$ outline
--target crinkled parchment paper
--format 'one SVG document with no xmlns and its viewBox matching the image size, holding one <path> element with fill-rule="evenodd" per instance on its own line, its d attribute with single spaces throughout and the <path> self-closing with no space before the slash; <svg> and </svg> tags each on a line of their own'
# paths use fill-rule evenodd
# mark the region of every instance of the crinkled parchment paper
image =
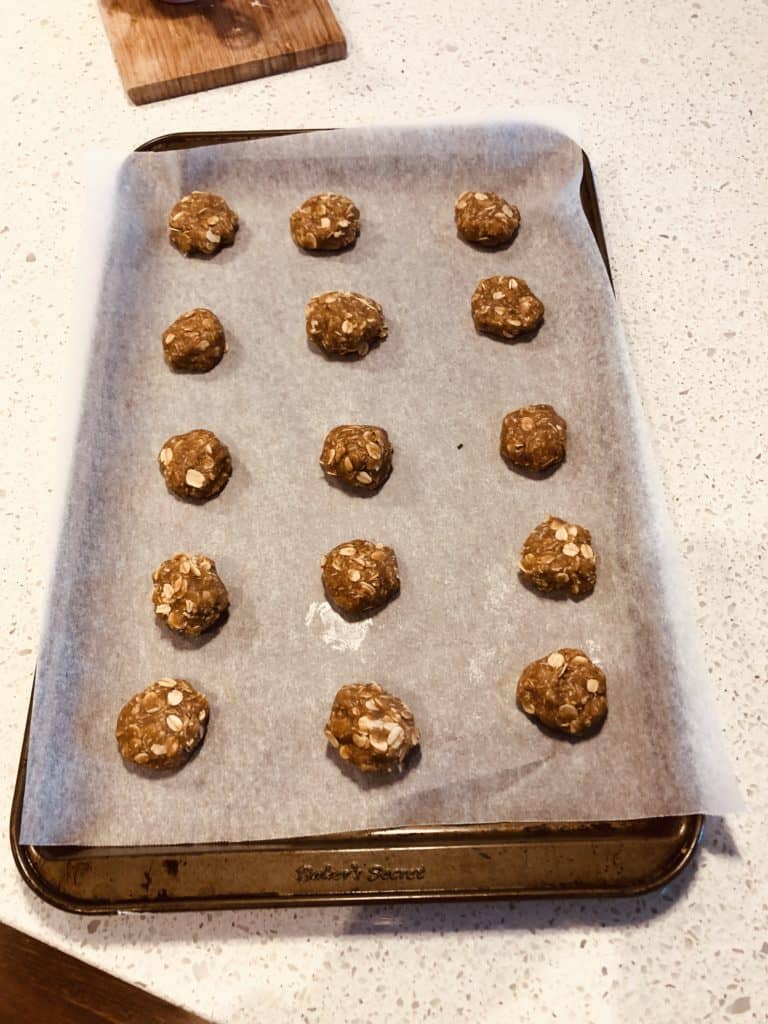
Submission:
<svg viewBox="0 0 768 1024">
<path fill-rule="evenodd" d="M 50 844 L 133 844 L 247 840 L 411 824 L 543 819 L 607 819 L 735 809 L 739 798 L 723 742 L 609 282 L 579 201 L 582 153 L 569 139 L 547 128 L 510 124 L 350 130 L 165 154 L 134 154 L 121 166 L 64 520 L 37 674 L 21 841 Z M 172 778 L 147 779 L 125 768 L 115 747 L 113 722 L 124 701 L 155 678 L 185 676 L 207 694 L 213 707 L 210 732 L 198 756 Z M 422 757 L 406 775 L 381 782 L 356 778 L 328 753 L 322 729 L 337 687 L 354 680 L 377 680 L 410 704 L 422 732 Z M 601 733 L 579 744 L 545 735 L 514 706 L 515 679 L 525 664 L 559 646 L 582 646 L 607 672 L 610 711 Z M 179 642 L 155 623 L 150 596 L 150 573 L 162 559 L 181 549 L 213 555 L 233 598 L 230 619 L 215 636 Z M 519 582 L 515 563 L 527 532 L 550 512 L 589 526 L 600 563 L 596 592 L 580 603 L 537 596 Z M 330 547 L 358 536 L 394 545 L 401 565 L 402 596 L 367 622 L 348 624 L 325 604 L 318 561 Z M 359 290 L 381 301 L 391 329 L 386 342 L 357 363 L 329 362 L 306 345 L 303 312 L 308 296 L 332 288 Z M 353 497 L 325 482 L 317 461 L 324 435 L 333 424 L 358 421 L 383 425 L 396 445 L 395 470 L 381 493 L 371 498 Z M 197 427 L 211 428 L 232 447 L 235 474 L 221 497 L 199 508 L 168 495 L 154 458 L 166 436 Z M 569 423 L 568 461 L 546 480 L 530 480 L 508 469 L 497 453 L 499 426 L 506 411 L 529 402 L 552 402 Z M 475 333 L 468 304 L 478 279 L 498 272 L 522 275 L 546 304 L 546 321 L 533 340 L 506 345 Z M 242 217 L 236 244 L 212 260 L 183 259 L 166 241 L 166 214 L 178 197 L 197 187 L 222 193 Z M 354 250 L 324 258 L 299 252 L 288 234 L 288 214 L 306 196 L 323 189 L 347 192 L 362 208 L 362 234 Z M 225 325 L 232 350 L 208 376 L 173 375 L 163 363 L 159 334 L 180 312 L 200 304 L 215 309 Z M 522 209 L 520 237 L 504 252 L 481 252 L 457 240 L 453 223 L 454 198 L 467 187 L 499 190 Z"/>
</svg>

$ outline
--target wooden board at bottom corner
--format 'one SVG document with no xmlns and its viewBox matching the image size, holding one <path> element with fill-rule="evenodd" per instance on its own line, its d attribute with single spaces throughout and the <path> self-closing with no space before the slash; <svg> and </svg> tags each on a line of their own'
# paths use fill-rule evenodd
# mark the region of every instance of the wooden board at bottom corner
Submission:
<svg viewBox="0 0 768 1024">
<path fill-rule="evenodd" d="M 142 104 L 345 58 L 347 50 L 345 37 L 327 0 L 217 0 L 197 0 L 191 3 L 168 3 L 163 0 L 98 0 L 101 14 L 125 90 L 133 103 Z"/>
</svg>

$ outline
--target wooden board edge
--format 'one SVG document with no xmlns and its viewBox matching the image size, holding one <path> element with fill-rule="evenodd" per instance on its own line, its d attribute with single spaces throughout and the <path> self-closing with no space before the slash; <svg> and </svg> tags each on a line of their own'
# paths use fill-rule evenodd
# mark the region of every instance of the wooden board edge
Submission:
<svg viewBox="0 0 768 1024">
<path fill-rule="evenodd" d="M 338 40 L 301 52 L 290 52 L 256 60 L 171 80 L 128 86 L 122 78 L 124 88 L 129 100 L 137 106 L 249 81 L 345 59 L 347 55 L 347 41 L 342 37 Z"/>
<path fill-rule="evenodd" d="M 14 1023 L 55 1021 L 59 1024 L 73 1024 L 84 1021 L 151 1021 L 155 1024 L 209 1024 L 208 1020 L 171 1003 L 53 946 L 5 924 L 0 924 L 0 989 L 3 995 L 0 1011 L 0 1020 Z"/>
</svg>

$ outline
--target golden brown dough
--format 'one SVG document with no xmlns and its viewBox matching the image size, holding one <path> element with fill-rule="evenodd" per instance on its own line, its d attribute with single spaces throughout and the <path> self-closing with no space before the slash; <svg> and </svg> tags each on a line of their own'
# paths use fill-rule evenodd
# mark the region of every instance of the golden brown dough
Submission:
<svg viewBox="0 0 768 1024">
<path fill-rule="evenodd" d="M 218 364 L 227 350 L 227 345 L 223 327 L 218 318 L 211 310 L 204 308 L 196 308 L 179 316 L 163 333 L 162 342 L 166 363 L 176 372 L 203 373 L 208 372 Z"/>
<path fill-rule="evenodd" d="M 413 714 L 400 699 L 388 693 L 378 683 L 357 683 L 343 686 L 336 695 L 325 730 L 326 737 L 341 758 L 365 773 L 384 773 L 402 770 L 406 757 L 420 742 L 420 734 L 414 723 Z"/>
<path fill-rule="evenodd" d="M 300 247 L 307 250 L 320 250 L 331 251 L 346 248 L 353 244 L 359 233 L 360 213 L 354 202 L 345 196 L 333 193 L 323 193 L 308 198 L 290 216 L 290 227 L 293 240 Z"/>
<path fill-rule="evenodd" d="M 580 649 L 562 648 L 528 665 L 521 674 L 517 689 L 518 703 L 525 713 L 534 717 L 548 727 L 578 737 L 594 732 L 602 723 L 607 714 L 606 678 L 603 672 Z"/>
<path fill-rule="evenodd" d="M 375 300 L 354 292 L 331 291 L 312 297 L 306 307 L 306 324 L 308 338 L 325 352 L 333 356 L 365 356 L 372 346 L 385 339 L 388 332 L 381 307 Z"/>
<path fill-rule="evenodd" d="M 163 678 L 153 683 L 130 699 L 121 710 L 118 717 L 115 734 L 121 756 L 127 762 L 152 770 L 168 770 L 180 768 L 202 742 L 205 735 L 209 714 L 208 700 L 184 679 Z"/>
<path fill-rule="evenodd" d="M 522 278 L 510 276 L 494 276 L 479 281 L 471 300 L 471 310 L 476 327 L 483 332 L 509 341 L 522 334 L 532 331 L 541 323 L 544 312 L 544 305 L 534 294 Z"/>
<path fill-rule="evenodd" d="M 521 573 L 534 587 L 543 592 L 569 592 L 572 596 L 587 595 L 593 591 L 596 581 L 596 559 L 589 530 L 582 526 L 570 523 L 557 517 L 550 516 L 533 530 L 524 543 L 519 564 Z"/>
<path fill-rule="evenodd" d="M 523 407 L 508 413 L 503 420 L 500 437 L 500 453 L 507 462 L 519 468 L 540 472 L 562 463 L 566 455 L 567 423 L 549 404 L 537 404 Z"/>
<path fill-rule="evenodd" d="M 165 442 L 158 455 L 158 462 L 169 490 L 180 498 L 207 500 L 219 494 L 225 487 L 232 473 L 232 463 L 229 449 L 213 432 L 203 429 L 196 429 L 181 435 L 174 435 Z"/>
<path fill-rule="evenodd" d="M 216 625 L 227 612 L 229 605 L 228 593 L 216 570 L 215 562 L 204 555 L 191 555 L 180 552 L 162 563 L 153 574 L 153 585 L 152 599 L 156 613 L 171 630 L 188 637 L 195 637 Z"/>
<path fill-rule="evenodd" d="M 496 192 L 478 191 L 465 191 L 457 199 L 454 212 L 455 221 L 459 235 L 465 240 L 490 248 L 502 245 L 510 241 L 516 233 L 520 224 L 520 213 L 516 206 L 508 202 Z"/>
<path fill-rule="evenodd" d="M 171 210 L 169 217 L 169 239 L 172 245 L 184 255 L 196 253 L 209 256 L 218 252 L 221 248 L 232 244 L 238 227 L 238 217 L 221 196 L 205 191 L 194 191 L 178 201 Z"/>
<path fill-rule="evenodd" d="M 386 431 L 378 426 L 354 424 L 334 427 L 326 436 L 320 458 L 320 463 L 326 475 L 342 482 L 351 488 L 372 491 L 379 489 L 387 479 L 392 469 L 393 448 Z"/>
<path fill-rule="evenodd" d="M 328 600 L 336 610 L 354 616 L 366 614 L 381 608 L 399 592 L 400 586 L 398 566 L 394 551 L 385 545 L 365 540 L 356 539 L 342 543 L 330 551 L 321 561 L 323 583 Z"/>
</svg>

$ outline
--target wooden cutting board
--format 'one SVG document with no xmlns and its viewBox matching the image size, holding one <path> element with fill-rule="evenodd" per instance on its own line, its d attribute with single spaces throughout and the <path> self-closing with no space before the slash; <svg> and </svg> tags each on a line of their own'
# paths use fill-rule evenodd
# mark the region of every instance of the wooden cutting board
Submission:
<svg viewBox="0 0 768 1024">
<path fill-rule="evenodd" d="M 125 89 L 132 102 L 141 104 L 343 58 L 346 54 L 346 41 L 327 0 L 198 0 L 194 3 L 170 5 L 159 0 L 99 0 L 100 10 Z"/>
<path fill-rule="evenodd" d="M 156 1024 L 207 1024 L 203 1018 L 174 1006 L 148 993 L 10 927 L 0 924 L 0 1024 L 49 1024 L 122 1024 L 137 1022 Z"/>
</svg>

